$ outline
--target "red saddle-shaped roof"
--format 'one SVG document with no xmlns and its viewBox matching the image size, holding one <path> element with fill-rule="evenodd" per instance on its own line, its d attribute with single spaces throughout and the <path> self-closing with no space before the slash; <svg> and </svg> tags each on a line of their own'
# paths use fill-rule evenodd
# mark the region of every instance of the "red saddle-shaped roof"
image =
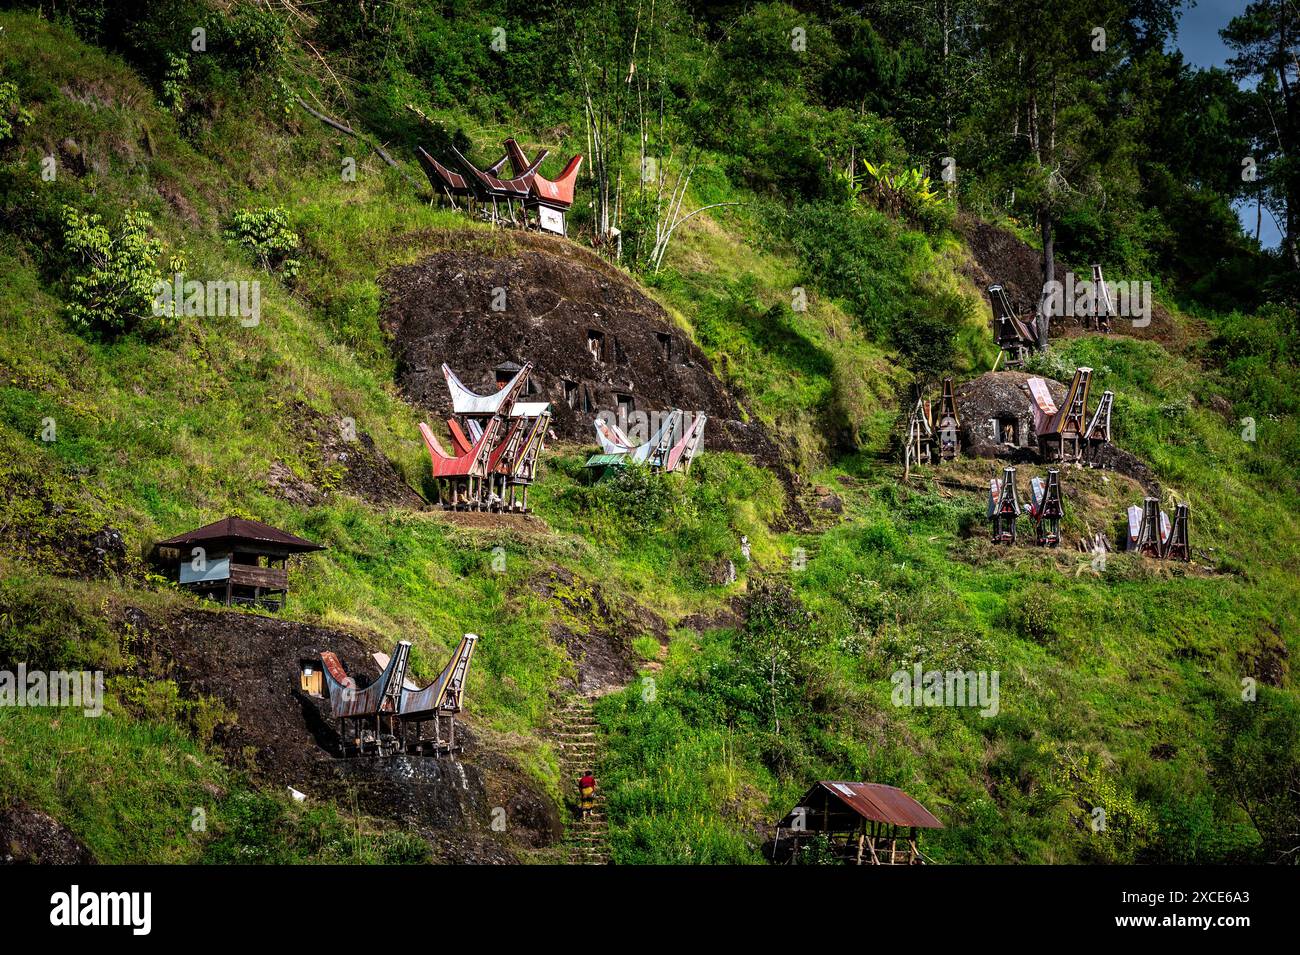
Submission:
<svg viewBox="0 0 1300 955">
<path fill-rule="evenodd" d="M 574 200 L 577 176 L 583 161 L 583 155 L 575 155 L 557 179 L 551 180 L 540 175 L 536 171 L 546 154 L 545 150 L 536 162 L 530 165 L 520 146 L 512 137 L 504 142 L 516 174 L 521 175 L 520 170 L 532 170 L 530 196 L 536 201 L 559 208 L 569 208 Z"/>
</svg>

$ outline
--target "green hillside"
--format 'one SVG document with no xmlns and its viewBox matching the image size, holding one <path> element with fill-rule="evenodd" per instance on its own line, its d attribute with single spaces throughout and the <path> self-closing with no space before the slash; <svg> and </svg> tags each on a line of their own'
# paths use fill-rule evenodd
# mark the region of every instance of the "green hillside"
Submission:
<svg viewBox="0 0 1300 955">
<path fill-rule="evenodd" d="M 618 261 L 603 241 L 580 79 L 602 96 L 637 5 L 547 6 L 528 19 L 508 3 L 273 5 L 172 0 L 112 12 L 73 1 L 0 15 L 0 669 L 104 670 L 107 712 L 0 706 L 0 806 L 48 813 L 100 862 L 472 862 L 497 850 L 519 862 L 562 862 L 572 780 L 554 731 L 556 714 L 583 685 L 581 648 L 623 647 L 627 672 L 594 701 L 611 860 L 620 863 L 761 863 L 775 823 L 817 779 L 868 780 L 902 787 L 944 821 L 922 844 L 935 863 L 1217 863 L 1282 859 L 1300 821 L 1300 704 L 1288 656 L 1299 649 L 1298 284 L 1289 246 L 1269 252 L 1237 230 L 1228 177 L 1190 168 L 1199 143 L 1250 139 L 1242 126 L 1191 128 L 1192 93 L 1238 114 L 1234 84 L 1168 60 L 1121 3 L 1112 4 L 1120 62 L 1061 75 L 1070 92 L 1060 147 L 1079 195 L 1049 200 L 1029 158 L 994 148 L 995 109 L 1017 110 L 1003 52 L 962 41 L 990 99 L 926 69 L 932 36 L 889 4 L 735 7 L 720 21 L 672 3 L 643 25 L 644 120 L 689 210 L 656 266 L 654 191 L 626 186 Z M 381 277 L 440 252 L 597 262 L 663 308 L 785 456 L 779 468 L 734 452 L 705 451 L 685 476 L 629 472 L 595 484 L 581 466 L 595 445 L 554 440 L 543 455 L 529 520 L 454 521 L 435 508 L 419 421 L 435 419 L 400 390 Z M 417 683 L 435 677 L 463 632 L 480 633 L 463 721 L 473 742 L 463 758 L 484 792 L 467 817 L 474 837 L 431 833 L 343 786 L 296 803 L 285 791 L 298 778 L 256 752 L 266 723 L 303 718 L 295 709 L 268 716 L 175 649 L 198 626 L 208 641 L 254 639 L 262 612 L 202 606 L 146 560 L 152 543 L 228 515 L 254 518 L 327 546 L 293 563 L 287 625 L 380 652 L 408 639 Z M 1189 565 L 1112 552 L 1099 571 L 1075 542 L 1113 524 L 1142 487 L 1111 471 L 1072 470 L 1060 549 L 989 543 L 983 489 L 1002 463 L 969 457 L 904 476 L 896 434 L 912 383 L 988 372 L 997 357 L 968 222 L 990 221 L 1030 257 L 1043 247 L 1038 213 L 1054 221 L 1058 268 L 1104 262 L 1108 276 L 1152 280 L 1166 333 L 1064 334 L 1030 368 L 1059 381 L 1086 365 L 1116 397 L 1114 443 L 1150 466 L 1166 502 L 1191 501 L 1193 558 Z M 523 236 L 432 202 L 413 150 L 457 145 L 484 160 L 506 135 L 551 151 L 548 174 L 578 151 L 590 157 L 566 241 Z M 153 314 L 151 286 L 176 271 L 199 280 L 260 282 L 260 319 Z M 892 673 L 924 669 L 998 671 L 999 709 L 895 706 Z M 1161 122 L 1109 115 L 1099 103 L 1118 88 L 1147 91 Z M 932 189 L 891 187 L 863 172 L 862 161 L 934 173 Z M 611 158 L 613 174 L 637 182 L 636 109 L 624 105 L 629 142 Z M 1070 123 L 1107 132 L 1108 149 L 1083 157 Z M 491 810 L 525 805 L 540 822 L 493 828 Z M 952 151 L 963 174 L 950 194 L 930 157 Z M 787 49 L 791 23 L 807 31 L 808 57 Z M 190 24 L 205 25 L 206 50 L 193 50 Z M 303 105 L 351 127 L 351 136 L 322 122 Z M 751 84 L 745 57 L 769 67 Z"/>
</svg>

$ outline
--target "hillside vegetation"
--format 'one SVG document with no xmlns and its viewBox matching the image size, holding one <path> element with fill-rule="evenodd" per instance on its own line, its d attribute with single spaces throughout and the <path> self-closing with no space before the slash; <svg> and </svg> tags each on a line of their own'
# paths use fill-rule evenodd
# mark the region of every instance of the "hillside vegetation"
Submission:
<svg viewBox="0 0 1300 955">
<path fill-rule="evenodd" d="M 173 0 L 121 7 L 59 2 L 0 14 L 0 667 L 106 671 L 106 715 L 0 705 L 0 805 L 48 812 L 101 862 L 414 862 L 455 858 L 392 815 L 337 794 L 296 804 L 253 754 L 226 744 L 242 701 L 175 674 L 158 638 L 197 604 L 147 564 L 151 543 L 230 514 L 259 519 L 328 547 L 296 563 L 285 620 L 347 636 L 379 652 L 410 639 L 416 678 L 427 682 L 465 631 L 481 634 L 464 714 L 489 791 L 505 765 L 564 818 L 567 787 L 549 722 L 565 696 L 586 685 L 581 647 L 603 639 L 627 656 L 627 674 L 596 701 L 612 858 L 618 863 L 759 863 L 773 824 L 816 779 L 869 780 L 903 787 L 945 822 L 922 846 L 936 863 L 1282 861 L 1300 818 L 1300 704 L 1289 662 L 1300 632 L 1296 275 L 1290 242 L 1270 253 L 1239 233 L 1232 170 L 1201 168 L 1210 139 L 1235 156 L 1252 141 L 1237 87 L 1222 74 L 1194 71 L 1156 43 L 1178 4 L 1109 4 L 1114 54 L 1102 64 L 1056 66 L 1063 91 L 1060 155 L 1017 152 L 993 136 L 1000 117 L 1025 115 L 1006 49 L 969 29 L 938 64 L 932 26 L 909 22 L 900 4 L 736 7 L 719 22 L 673 3 L 638 21 L 635 4 L 544 5 L 527 18 L 512 5 L 218 3 Z M 382 324 L 381 275 L 445 249 L 509 258 L 526 240 L 431 202 L 412 150 L 458 145 L 485 162 L 506 135 L 552 150 L 545 172 L 590 149 L 582 88 L 624 125 L 607 165 L 622 194 L 619 257 L 601 230 L 598 180 L 586 175 L 569 237 L 607 256 L 610 277 L 658 301 L 787 456 L 783 469 L 708 450 L 686 475 L 627 474 L 594 484 L 581 467 L 590 448 L 554 442 L 543 457 L 530 521 L 453 521 L 429 507 L 428 457 Z M 1067 335 L 1031 362 L 1058 381 L 1086 364 L 1116 397 L 1114 442 L 1150 465 L 1166 499 L 1191 501 L 1194 560 L 1188 566 L 1113 552 L 1099 571 L 1074 543 L 1114 524 L 1143 491 L 1113 472 L 1070 471 L 1061 549 L 995 548 L 986 538 L 983 489 L 1001 462 L 968 459 L 902 476 L 896 424 L 911 385 L 988 371 L 997 356 L 963 221 L 979 216 L 1078 271 L 1100 260 L 1110 276 L 1151 280 L 1177 337 Z M 153 314 L 150 288 L 170 275 L 261 283 L 260 320 Z M 894 706 L 891 674 L 913 668 L 999 672 L 999 710 Z M 651 249 L 663 206 L 639 181 L 641 130 L 690 211 L 657 263 Z M 557 862 L 553 840 L 491 830 L 486 810 L 480 828 L 521 861 Z M 863 168 L 932 171 L 933 186 L 893 190 Z M 1148 95 L 1137 115 L 1113 115 L 1105 104 L 1117 90 Z M 640 78 L 617 93 L 638 25 Z M 950 192 L 930 156 L 952 154 L 962 172 Z M 1052 165 L 1068 170 L 1068 196 L 1042 181 Z M 302 104 L 352 125 L 351 137 L 319 121 Z M 1261 202 L 1287 195 L 1282 163 Z M 252 611 L 219 611 L 234 634 Z M 206 51 L 192 50 L 191 23 L 206 29 Z M 961 23 L 987 5 L 954 2 Z"/>
</svg>

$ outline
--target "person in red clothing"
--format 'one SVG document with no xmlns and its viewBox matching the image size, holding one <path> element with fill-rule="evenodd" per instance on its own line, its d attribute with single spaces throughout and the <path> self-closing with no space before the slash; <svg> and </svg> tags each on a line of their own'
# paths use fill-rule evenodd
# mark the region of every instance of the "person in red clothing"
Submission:
<svg viewBox="0 0 1300 955">
<path fill-rule="evenodd" d="M 584 820 L 595 807 L 595 799 L 596 781 L 593 774 L 589 769 L 579 781 L 580 803 L 580 813 Z"/>
</svg>

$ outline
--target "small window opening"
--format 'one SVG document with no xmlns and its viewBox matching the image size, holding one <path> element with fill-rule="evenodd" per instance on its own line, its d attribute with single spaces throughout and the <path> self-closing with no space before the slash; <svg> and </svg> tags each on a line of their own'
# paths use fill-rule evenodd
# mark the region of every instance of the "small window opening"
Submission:
<svg viewBox="0 0 1300 955">
<path fill-rule="evenodd" d="M 663 360 L 669 363 L 672 359 L 672 340 L 671 335 L 664 333 L 657 333 L 657 337 L 659 344 Z"/>
</svg>

